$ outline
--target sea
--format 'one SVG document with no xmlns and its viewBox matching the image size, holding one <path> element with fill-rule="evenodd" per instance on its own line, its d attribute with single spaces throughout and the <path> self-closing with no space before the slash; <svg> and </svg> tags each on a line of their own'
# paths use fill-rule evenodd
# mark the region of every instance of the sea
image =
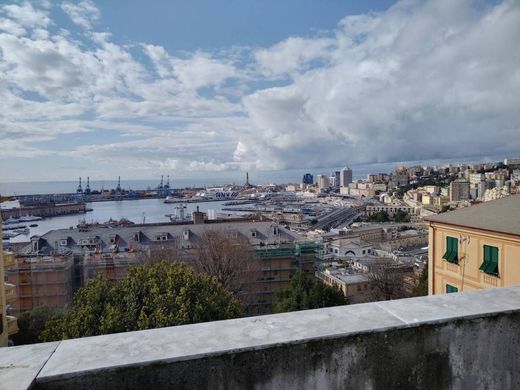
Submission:
<svg viewBox="0 0 520 390">
<path fill-rule="evenodd" d="M 84 221 L 88 223 L 92 223 L 97 222 L 102 223 L 111 220 L 119 220 L 124 218 L 136 223 L 153 223 L 170 222 L 169 215 L 177 215 L 175 207 L 179 204 L 166 203 L 161 199 L 141 199 L 137 200 L 110 201 L 87 203 L 87 208 L 93 210 L 83 214 L 77 214 L 47 218 L 38 221 L 22 223 L 30 229 L 29 234 L 16 236 L 8 240 L 12 243 L 27 242 L 32 235 L 42 235 L 51 230 L 60 229 L 66 229 L 74 227 L 79 223 Z M 214 202 L 184 203 L 185 208 L 184 212 L 187 217 L 198 207 L 200 211 L 204 211 L 213 210 L 217 213 L 230 213 L 222 211 L 225 202 L 216 201 Z M 6 202 L 2 204 L 2 208 L 16 207 L 18 201 Z M 37 224 L 37 227 L 30 227 L 29 224 Z"/>
</svg>

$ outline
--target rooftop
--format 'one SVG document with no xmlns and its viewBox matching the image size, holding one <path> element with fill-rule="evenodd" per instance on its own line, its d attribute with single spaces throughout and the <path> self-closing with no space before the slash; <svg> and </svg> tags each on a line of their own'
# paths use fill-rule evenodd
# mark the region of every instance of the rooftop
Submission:
<svg viewBox="0 0 520 390">
<path fill-rule="evenodd" d="M 448 212 L 439 215 L 424 217 L 425 221 L 478 229 L 508 234 L 520 236 L 520 194 L 507 197 Z"/>
<path fill-rule="evenodd" d="M 92 227 L 85 231 L 75 229 L 62 229 L 52 230 L 39 237 L 33 237 L 40 240 L 40 253 L 53 253 L 70 250 L 81 253 L 83 245 L 99 245 L 101 250 L 109 250 L 116 244 L 119 251 L 127 249 L 133 249 L 138 245 L 149 245 L 158 244 L 162 245 L 176 241 L 192 246 L 206 232 L 211 230 L 229 234 L 233 233 L 246 239 L 253 245 L 280 243 L 290 243 L 304 240 L 298 234 L 272 222 L 261 222 L 242 221 L 238 222 L 224 222 L 212 224 L 159 224 L 135 225 L 116 227 Z M 29 244 L 25 249 L 26 253 L 32 253 L 32 248 Z"/>
</svg>

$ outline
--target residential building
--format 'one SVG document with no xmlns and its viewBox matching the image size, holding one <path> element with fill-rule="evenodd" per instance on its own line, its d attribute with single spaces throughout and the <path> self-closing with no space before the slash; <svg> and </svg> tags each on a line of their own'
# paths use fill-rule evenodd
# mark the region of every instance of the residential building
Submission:
<svg viewBox="0 0 520 390">
<path fill-rule="evenodd" d="M 470 189 L 470 185 L 469 181 L 458 179 L 450 183 L 450 201 L 453 202 L 465 201 L 469 200 Z"/>
<path fill-rule="evenodd" d="M 425 221 L 429 222 L 429 295 L 461 291 L 469 291 L 479 289 L 520 285 L 520 195 L 515 195 L 434 216 L 426 217 Z"/>
<path fill-rule="evenodd" d="M 2 244 L 0 244 L 0 347 L 4 347 L 8 345 L 9 336 L 16 334 L 18 330 L 16 317 L 12 316 L 11 309 L 10 307 L 15 297 L 15 287 L 13 284 L 4 282 L 5 278 L 4 273 L 4 268 L 13 265 L 13 253 L 3 252 Z M 2 230 L 2 219 L 0 215 L 0 233 Z"/>
<path fill-rule="evenodd" d="M 355 303 L 368 302 L 370 297 L 371 287 L 372 282 L 370 279 L 368 274 L 345 268 L 333 268 L 331 267 L 315 273 L 316 277 L 329 286 L 339 288 L 348 299 L 350 303 Z"/>
<path fill-rule="evenodd" d="M 405 205 L 393 204 L 368 204 L 366 207 L 366 215 L 371 215 L 382 211 L 387 213 L 388 215 L 393 216 L 399 211 L 407 213 L 413 215 L 417 213 L 417 208 Z"/>
<path fill-rule="evenodd" d="M 520 165 L 520 158 L 508 158 L 504 159 L 504 164 L 507 165 Z"/>
<path fill-rule="evenodd" d="M 65 307 L 71 303 L 73 292 L 89 280 L 98 276 L 112 280 L 119 280 L 125 277 L 129 266 L 146 262 L 155 254 L 169 253 L 189 264 L 193 262 L 197 254 L 196 247 L 206 231 L 215 231 L 235 239 L 243 239 L 251 245 L 250 271 L 252 280 L 248 287 L 250 301 L 249 314 L 269 313 L 274 290 L 289 287 L 291 276 L 298 271 L 313 273 L 321 245 L 307 242 L 294 232 L 272 222 L 255 222 L 249 221 L 221 222 L 202 220 L 199 224 L 159 224 L 135 225 L 113 228 L 83 226 L 79 229 L 61 229 L 51 231 L 40 237 L 34 236 L 31 243 L 17 256 L 15 265 L 9 268 L 7 274 L 8 280 L 17 285 L 18 296 L 15 308 L 17 314 L 37 306 Z"/>
</svg>

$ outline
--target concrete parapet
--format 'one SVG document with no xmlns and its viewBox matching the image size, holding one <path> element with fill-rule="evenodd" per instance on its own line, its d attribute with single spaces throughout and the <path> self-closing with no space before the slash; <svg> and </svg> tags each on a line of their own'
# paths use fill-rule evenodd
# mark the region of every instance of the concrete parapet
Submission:
<svg viewBox="0 0 520 390">
<path fill-rule="evenodd" d="M 9 366 L 0 370 L 0 387 L 7 382 L 10 389 L 26 388 L 27 381 L 18 383 L 17 378 L 33 375 L 37 388 L 51 389 L 134 388 L 282 389 L 351 388 L 385 389 L 392 388 L 492 388 L 508 389 L 520 388 L 520 360 L 516 357 L 520 346 L 520 287 L 500 289 L 389 301 L 238 319 L 69 340 L 59 342 L 56 348 L 50 348 L 40 372 L 23 370 L 35 346 L 0 349 L 0 362 L 11 362 Z"/>
</svg>

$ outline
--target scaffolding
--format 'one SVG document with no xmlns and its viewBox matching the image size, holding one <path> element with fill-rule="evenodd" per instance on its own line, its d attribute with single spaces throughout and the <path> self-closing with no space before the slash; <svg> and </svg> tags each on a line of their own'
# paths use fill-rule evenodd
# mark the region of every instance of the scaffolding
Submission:
<svg viewBox="0 0 520 390">
<path fill-rule="evenodd" d="M 255 247 L 255 253 L 259 258 L 264 259 L 287 258 L 296 258 L 302 256 L 312 256 L 321 261 L 322 255 L 323 244 L 306 241 L 287 245 L 281 245 L 259 246 Z"/>
</svg>

